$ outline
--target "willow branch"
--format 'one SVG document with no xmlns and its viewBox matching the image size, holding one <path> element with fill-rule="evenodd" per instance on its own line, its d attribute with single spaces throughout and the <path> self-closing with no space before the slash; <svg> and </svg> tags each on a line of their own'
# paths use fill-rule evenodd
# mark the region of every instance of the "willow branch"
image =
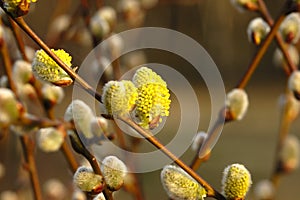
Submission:
<svg viewBox="0 0 300 200">
<path fill-rule="evenodd" d="M 285 16 L 284 14 L 281 14 L 272 27 L 270 32 L 265 39 L 255 55 L 250 64 L 247 70 L 242 79 L 238 84 L 236 87 L 242 89 L 246 86 L 257 67 L 262 58 L 271 42 L 276 34 L 279 28 L 282 21 L 284 20 Z"/>
<path fill-rule="evenodd" d="M 3 38 L 0 45 L 0 50 L 2 57 L 3 62 L 5 70 L 7 76 L 10 89 L 14 92 L 17 97 L 17 89 L 15 83 L 14 79 L 13 81 L 12 68 L 12 64 L 11 59 L 9 54 L 7 45 L 5 40 Z M 0 18 L 0 25 L 2 25 L 2 21 Z"/>
<path fill-rule="evenodd" d="M 225 198 L 203 179 L 193 170 L 182 161 L 175 155 L 167 149 L 164 145 L 148 132 L 139 126 L 130 119 L 128 118 L 120 117 L 119 119 L 121 120 L 134 129 L 142 136 L 153 145 L 167 156 L 172 160 L 179 166 L 184 170 L 205 188 L 209 197 L 213 197 L 219 200 L 225 200 Z"/>
<path fill-rule="evenodd" d="M 84 80 L 78 75 L 60 59 L 57 55 L 53 53 L 49 47 L 41 40 L 27 24 L 23 19 L 22 17 L 17 18 L 13 18 L 5 9 L 3 9 L 6 13 L 8 15 L 18 24 L 25 33 L 43 49 L 59 66 L 74 80 L 88 93 L 93 96 L 100 102 L 101 102 L 101 95 L 96 91 Z"/>
<path fill-rule="evenodd" d="M 275 187 L 277 187 L 279 183 L 279 179 L 282 172 L 281 162 L 280 157 L 279 155 L 282 148 L 284 142 L 289 132 L 290 128 L 291 125 L 295 118 L 293 109 L 294 109 L 292 105 L 294 100 L 293 98 L 294 98 L 292 94 L 288 91 L 286 93 L 286 101 L 282 110 L 281 119 L 277 144 L 276 148 L 275 159 L 274 167 L 273 172 L 271 176 L 271 180 L 273 183 Z"/>
<path fill-rule="evenodd" d="M 34 155 L 34 144 L 32 140 L 30 139 L 28 135 L 24 134 L 25 135 L 20 136 L 20 138 L 22 146 L 24 152 L 24 156 L 26 163 L 26 167 L 29 173 L 32 187 L 33 188 L 34 196 L 36 200 L 42 200 L 42 196 L 38 175 L 36 168 L 35 159 L 33 153 Z"/>
<path fill-rule="evenodd" d="M 291 58 L 288 52 L 285 44 L 280 34 L 277 32 L 275 36 L 276 41 L 279 47 L 283 54 L 283 55 L 287 62 L 289 68 L 287 74 L 288 72 L 288 75 L 292 72 L 296 70 L 297 68 Z M 264 1 L 262 0 L 258 0 L 259 7 L 259 11 L 264 19 L 266 20 L 270 27 L 272 27 L 274 24 L 274 22 L 266 6 Z"/>
</svg>

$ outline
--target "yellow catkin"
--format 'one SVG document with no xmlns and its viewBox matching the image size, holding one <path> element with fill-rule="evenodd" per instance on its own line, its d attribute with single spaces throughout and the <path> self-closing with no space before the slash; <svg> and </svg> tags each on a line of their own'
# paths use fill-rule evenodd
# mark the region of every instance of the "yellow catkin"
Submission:
<svg viewBox="0 0 300 200">
<path fill-rule="evenodd" d="M 148 128 L 149 124 L 153 120 L 157 117 L 164 116 L 168 116 L 169 114 L 170 102 L 171 102 L 169 98 L 170 97 L 169 90 L 164 86 L 160 84 L 156 83 L 151 83 L 143 85 L 138 89 L 138 94 L 139 94 L 136 106 L 136 110 L 135 114 L 138 120 L 140 125 L 145 128 Z"/>
<path fill-rule="evenodd" d="M 249 172 L 243 165 L 239 164 L 233 164 L 227 167 L 226 167 L 223 173 L 222 185 L 223 187 L 223 192 L 226 198 L 226 199 L 230 200 L 237 199 L 244 199 L 252 183 L 251 176 Z"/>
<path fill-rule="evenodd" d="M 26 11 L 26 12 L 23 13 L 19 11 L 20 7 L 25 5 L 21 5 L 21 0 L 3 0 L 3 5 L 5 9 L 15 17 L 17 17 L 22 16 L 22 15 L 27 13 L 28 11 L 28 5 Z M 26 0 L 25 4 L 26 3 L 28 3 L 28 4 L 36 2 L 38 0 Z"/>
<path fill-rule="evenodd" d="M 170 103 L 171 103 L 169 90 L 168 90 L 166 82 L 156 73 L 149 68 L 145 67 L 140 67 L 142 68 L 138 69 L 133 77 L 133 82 L 138 89 L 138 99 L 136 103 L 136 106 L 134 114 L 135 119 L 138 124 L 144 128 L 148 129 L 152 129 L 158 126 L 162 116 L 168 116 L 169 114 Z"/>
<path fill-rule="evenodd" d="M 67 73 L 49 56 L 43 49 L 36 51 L 35 56 L 32 63 L 32 69 L 34 74 L 42 80 L 46 81 L 58 86 L 66 86 L 70 85 L 73 81 Z M 53 48 L 51 51 L 59 57 L 67 66 L 71 67 L 71 63 L 72 57 L 62 49 L 54 50 Z"/>
<path fill-rule="evenodd" d="M 107 114 L 114 115 L 119 115 L 119 116 L 127 114 L 132 110 L 135 104 L 137 97 L 137 90 L 136 88 L 131 81 L 123 80 L 121 81 L 108 81 L 103 88 L 103 103 L 107 112 Z"/>
<path fill-rule="evenodd" d="M 205 197 L 207 193 L 205 189 L 200 185 L 190 176 L 183 170 L 179 167 L 171 165 L 166 165 L 163 169 L 161 173 L 161 181 L 165 190 L 170 198 L 177 200 L 183 199 L 188 200 L 201 200 Z"/>
<path fill-rule="evenodd" d="M 150 83 L 155 83 L 160 84 L 166 87 L 167 85 L 165 81 L 156 73 L 149 68 L 147 67 L 142 67 L 138 69 L 133 77 L 133 82 L 137 88 L 141 87 L 143 85 Z"/>
</svg>

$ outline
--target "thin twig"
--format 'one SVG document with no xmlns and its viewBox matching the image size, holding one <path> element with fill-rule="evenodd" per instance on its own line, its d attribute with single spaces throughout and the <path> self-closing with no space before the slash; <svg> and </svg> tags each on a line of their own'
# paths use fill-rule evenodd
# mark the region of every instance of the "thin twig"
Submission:
<svg viewBox="0 0 300 200">
<path fill-rule="evenodd" d="M 47 118 L 42 118 L 32 115 L 23 114 L 21 118 L 16 124 L 17 125 L 32 126 L 32 127 L 36 126 L 40 128 L 52 127 L 62 125 L 60 124 L 65 124 L 67 128 L 71 126 L 66 123 L 67 122 L 63 122 L 58 120 L 51 120 Z"/>
<path fill-rule="evenodd" d="M 280 156 L 279 155 L 282 148 L 284 142 L 289 132 L 292 121 L 293 123 L 294 118 L 290 116 L 291 109 L 293 109 L 292 102 L 294 97 L 293 96 L 288 90 L 286 93 L 285 101 L 286 101 L 282 110 L 281 119 L 277 144 L 276 148 L 275 159 L 274 167 L 273 172 L 270 178 L 273 183 L 275 187 L 278 187 L 280 177 L 281 173 L 282 173 Z"/>
<path fill-rule="evenodd" d="M 61 147 L 61 150 L 64 156 L 68 162 L 69 166 L 74 174 L 79 166 L 77 160 L 76 160 L 74 155 L 72 151 L 70 149 L 68 144 L 67 143 L 66 139 L 65 139 Z"/>
<path fill-rule="evenodd" d="M 278 44 L 280 47 L 290 67 L 290 71 L 296 70 L 296 68 L 290 57 L 280 36 L 277 32 L 278 28 L 279 28 L 281 23 L 285 17 L 286 12 L 283 12 L 279 17 L 274 24 L 273 20 L 270 15 L 262 0 L 259 0 L 260 12 L 266 19 L 272 28 L 270 32 L 258 50 L 254 57 L 251 61 L 247 70 L 241 81 L 238 83 L 237 88 L 244 88 L 252 76 L 268 47 L 275 36 Z M 216 139 L 215 135 L 217 132 L 219 126 L 223 124 L 223 120 L 220 121 L 220 117 L 215 123 L 213 128 L 208 134 L 209 138 L 206 140 L 210 142 L 205 142 L 204 145 L 209 146 L 201 148 L 201 155 L 196 154 L 193 160 L 191 165 L 192 169 L 196 170 L 204 160 L 205 162 L 208 158 L 204 156 L 210 153 L 209 145 Z M 232 121 L 230 120 L 226 120 L 225 118 L 225 123 Z M 287 74 L 290 74 L 289 70 Z M 206 151 L 203 155 L 203 151 Z"/>
<path fill-rule="evenodd" d="M 8 80 L 9 86 L 10 88 L 15 94 L 17 97 L 17 89 L 15 83 L 14 79 L 13 81 L 12 68 L 12 64 L 11 59 L 9 54 L 7 45 L 5 40 L 3 40 L 2 42 L 1 40 L 1 45 L 0 49 L 4 66 Z M 2 25 L 2 21 L 0 18 L 0 25 Z"/>
<path fill-rule="evenodd" d="M 210 185 L 203 179 L 193 170 L 165 147 L 164 145 L 148 132 L 139 126 L 130 119 L 128 118 L 120 117 L 119 119 L 121 120 L 134 129 L 142 136 L 153 145 L 156 147 L 172 160 L 190 175 L 205 188 L 209 197 L 213 197 L 219 200 L 225 200 L 224 196 L 222 195 L 218 192 Z"/>
<path fill-rule="evenodd" d="M 25 46 L 23 41 L 22 36 L 20 33 L 20 29 L 14 21 L 10 18 L 8 18 L 15 38 L 23 60 L 29 62 L 29 60 L 26 54 L 25 50 Z"/>
<path fill-rule="evenodd" d="M 26 167 L 29 173 L 32 186 L 34 193 L 35 200 L 40 200 L 42 199 L 42 195 L 40 185 L 36 168 L 35 159 L 33 153 L 34 155 L 34 143 L 30 137 L 28 135 L 24 134 L 25 135 L 21 135 L 20 138 L 22 146 L 24 152 L 24 156 L 26 163 Z"/>
</svg>

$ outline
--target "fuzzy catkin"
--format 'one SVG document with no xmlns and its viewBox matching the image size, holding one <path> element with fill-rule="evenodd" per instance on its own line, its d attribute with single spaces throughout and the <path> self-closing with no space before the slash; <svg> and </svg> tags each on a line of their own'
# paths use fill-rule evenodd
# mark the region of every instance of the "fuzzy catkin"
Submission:
<svg viewBox="0 0 300 200">
<path fill-rule="evenodd" d="M 249 172 L 244 166 L 245 165 L 237 164 L 232 164 L 225 168 L 223 173 L 222 186 L 223 193 L 227 199 L 231 200 L 236 199 L 244 199 L 252 183 L 251 176 Z"/>
<path fill-rule="evenodd" d="M 106 156 L 102 162 L 101 169 L 102 173 L 108 188 L 113 191 L 120 189 L 124 182 L 124 177 L 126 176 L 127 172 L 127 168 L 125 164 L 119 159 L 115 156 Z"/>
<path fill-rule="evenodd" d="M 80 166 L 76 171 L 73 177 L 73 181 L 76 186 L 81 190 L 86 192 L 99 193 L 104 189 L 104 182 L 103 177 L 97 174 L 95 174 L 91 168 L 83 166 Z"/>
<path fill-rule="evenodd" d="M 41 49 L 36 51 L 35 56 L 32 63 L 32 70 L 35 76 L 39 78 L 44 81 L 51 83 L 57 86 L 66 86 L 71 85 L 73 81 L 69 75 L 43 50 Z M 72 57 L 66 52 L 62 49 L 58 49 L 58 50 L 51 49 L 51 51 L 69 67 L 71 68 L 71 63 Z"/>
<path fill-rule="evenodd" d="M 170 198 L 174 199 L 175 200 L 183 200 L 181 199 L 190 200 L 203 200 L 204 196 L 205 198 L 207 193 L 205 189 L 189 175 L 183 170 L 179 167 L 171 165 L 166 165 L 163 169 L 161 173 L 161 181 L 165 190 Z"/>
</svg>

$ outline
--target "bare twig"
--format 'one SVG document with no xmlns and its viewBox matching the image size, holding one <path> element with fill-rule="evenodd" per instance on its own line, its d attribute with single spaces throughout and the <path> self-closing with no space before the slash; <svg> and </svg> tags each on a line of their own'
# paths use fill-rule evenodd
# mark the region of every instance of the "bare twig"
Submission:
<svg viewBox="0 0 300 200">
<path fill-rule="evenodd" d="M 8 81 L 10 89 L 14 92 L 17 97 L 17 89 L 15 83 L 13 79 L 12 72 L 12 64 L 11 59 L 9 55 L 8 48 L 5 40 L 3 40 L 2 42 L 1 40 L 0 50 L 3 60 L 4 67 L 8 78 Z M 0 20 L 0 24 L 2 25 L 2 20 Z"/>
<path fill-rule="evenodd" d="M 25 51 L 25 47 L 20 30 L 16 23 L 10 18 L 9 19 L 10 25 L 11 25 L 14 36 L 16 40 L 16 42 L 20 51 L 23 60 L 28 62 L 29 61 Z"/>
<path fill-rule="evenodd" d="M 29 173 L 32 186 L 34 192 L 34 196 L 36 200 L 40 200 L 42 199 L 42 195 L 37 172 L 36 167 L 34 155 L 34 143 L 30 137 L 28 136 L 30 135 L 23 134 L 25 135 L 21 135 L 20 138 L 24 154 L 24 156 L 26 163 L 26 169 L 27 169 Z"/>
<path fill-rule="evenodd" d="M 278 188 L 280 176 L 282 172 L 281 165 L 281 160 L 279 155 L 282 148 L 284 142 L 289 132 L 291 124 L 294 121 L 295 117 L 291 115 L 291 111 L 294 107 L 292 106 L 293 102 L 292 102 L 294 97 L 293 96 L 289 91 L 287 91 L 285 101 L 286 101 L 282 110 L 281 119 L 277 144 L 275 156 L 275 160 L 273 172 L 270 178 L 276 188 L 277 186 Z"/>
</svg>

